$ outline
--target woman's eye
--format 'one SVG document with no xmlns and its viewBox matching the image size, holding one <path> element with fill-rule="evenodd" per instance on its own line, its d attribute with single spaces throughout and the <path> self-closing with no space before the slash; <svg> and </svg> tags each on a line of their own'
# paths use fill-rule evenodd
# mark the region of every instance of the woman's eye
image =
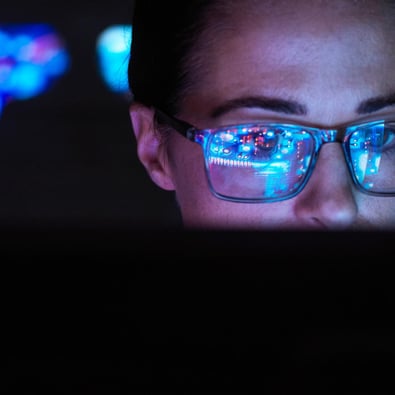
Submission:
<svg viewBox="0 0 395 395">
<path fill-rule="evenodd" d="M 382 145 L 386 147 L 384 148 L 392 148 L 393 145 L 394 147 L 395 141 L 395 128 L 391 128 L 393 127 L 389 128 L 385 128 L 383 134 L 382 141 Z"/>
</svg>

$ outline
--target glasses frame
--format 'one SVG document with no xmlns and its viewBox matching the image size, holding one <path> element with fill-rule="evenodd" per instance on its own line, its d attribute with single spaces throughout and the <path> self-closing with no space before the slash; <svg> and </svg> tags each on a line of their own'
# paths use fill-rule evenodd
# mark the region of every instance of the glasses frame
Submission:
<svg viewBox="0 0 395 395">
<path fill-rule="evenodd" d="M 268 120 L 251 123 L 226 125 L 213 128 L 198 128 L 189 123 L 179 119 L 155 107 L 155 118 L 158 123 L 169 126 L 181 135 L 190 141 L 199 144 L 202 148 L 205 161 L 205 172 L 210 189 L 213 195 L 223 200 L 247 203 L 263 203 L 276 202 L 290 199 L 301 193 L 311 177 L 317 161 L 319 153 L 323 145 L 329 143 L 340 143 L 342 147 L 346 163 L 354 186 L 360 191 L 368 195 L 382 197 L 388 197 L 395 196 L 395 192 L 378 192 L 365 189 L 360 183 L 357 178 L 351 161 L 350 146 L 348 142 L 354 130 L 360 128 L 371 126 L 385 122 L 395 122 L 394 118 L 386 119 L 387 118 L 377 119 L 363 120 L 359 122 L 345 125 L 332 129 L 319 128 L 290 122 L 284 123 L 278 121 Z M 266 124 L 271 126 L 296 127 L 306 129 L 315 140 L 315 149 L 305 178 L 298 188 L 293 192 L 283 197 L 266 198 L 236 198 L 220 194 L 212 186 L 208 172 L 204 147 L 204 143 L 206 136 L 215 131 L 221 129 L 244 126 L 248 127 L 260 125 L 258 124 Z"/>
</svg>

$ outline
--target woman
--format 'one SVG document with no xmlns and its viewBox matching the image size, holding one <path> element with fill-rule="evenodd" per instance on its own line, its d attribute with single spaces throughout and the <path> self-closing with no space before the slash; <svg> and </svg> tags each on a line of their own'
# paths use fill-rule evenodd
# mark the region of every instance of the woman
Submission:
<svg viewBox="0 0 395 395">
<path fill-rule="evenodd" d="M 164 1 L 136 0 L 133 21 L 133 37 L 129 69 L 129 80 L 133 98 L 130 108 L 130 115 L 137 144 L 139 158 L 154 182 L 164 190 L 174 191 L 185 228 L 216 229 L 299 229 L 312 230 L 389 229 L 395 226 L 395 26 L 395 3 L 387 0 L 302 0 L 282 1 L 258 0 Z"/>
</svg>

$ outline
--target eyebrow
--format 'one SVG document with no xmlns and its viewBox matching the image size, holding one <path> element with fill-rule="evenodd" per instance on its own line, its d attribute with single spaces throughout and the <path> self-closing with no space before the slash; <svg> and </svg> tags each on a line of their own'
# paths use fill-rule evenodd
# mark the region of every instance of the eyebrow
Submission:
<svg viewBox="0 0 395 395">
<path fill-rule="evenodd" d="M 263 96 L 255 96 L 251 97 L 243 97 L 227 101 L 211 111 L 211 117 L 216 118 L 229 112 L 242 108 L 259 108 L 285 114 L 300 115 L 307 115 L 308 111 L 306 106 L 295 101 Z M 369 114 L 380 110 L 387 107 L 395 105 L 395 93 L 392 93 L 386 96 L 380 96 L 368 99 L 362 102 L 358 107 L 356 111 L 359 114 Z"/>
<path fill-rule="evenodd" d="M 216 118 L 229 112 L 242 108 L 259 108 L 263 109 L 282 113 L 286 114 L 301 115 L 307 115 L 307 108 L 303 105 L 297 102 L 293 101 L 276 98 L 268 97 L 253 97 L 243 97 L 227 101 L 214 109 L 211 113 L 212 118 Z"/>
<path fill-rule="evenodd" d="M 367 114 L 375 112 L 380 110 L 386 107 L 391 106 L 395 104 L 395 93 L 393 93 L 387 96 L 381 96 L 373 98 L 367 100 L 362 102 L 357 109 L 357 113 L 360 114 Z"/>
</svg>

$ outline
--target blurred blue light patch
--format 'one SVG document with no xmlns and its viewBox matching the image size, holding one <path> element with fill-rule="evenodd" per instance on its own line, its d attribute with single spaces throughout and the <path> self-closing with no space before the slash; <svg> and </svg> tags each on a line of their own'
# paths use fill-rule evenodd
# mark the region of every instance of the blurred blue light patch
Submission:
<svg viewBox="0 0 395 395">
<path fill-rule="evenodd" d="M 99 70 L 102 78 L 109 89 L 117 93 L 127 93 L 129 92 L 127 71 L 129 58 L 129 54 L 132 37 L 132 29 L 131 25 L 112 25 L 105 29 L 98 37 L 96 46 L 97 52 Z"/>
<path fill-rule="evenodd" d="M 0 116 L 6 104 L 13 100 L 22 100 L 34 97 L 46 91 L 51 85 L 55 79 L 59 77 L 67 71 L 70 63 L 70 59 L 62 39 L 50 25 L 44 24 L 12 24 L 0 25 Z"/>
</svg>

